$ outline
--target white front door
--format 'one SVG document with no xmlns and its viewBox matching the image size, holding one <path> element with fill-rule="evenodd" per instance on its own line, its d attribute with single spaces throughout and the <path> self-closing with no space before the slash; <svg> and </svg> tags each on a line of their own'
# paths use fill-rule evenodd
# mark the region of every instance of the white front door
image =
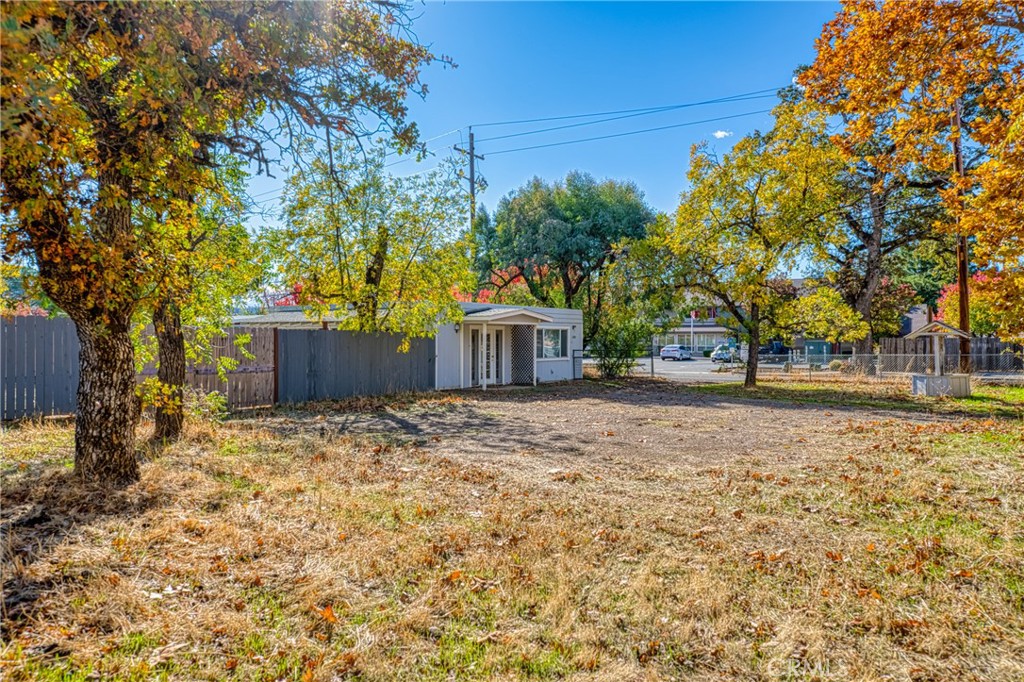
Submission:
<svg viewBox="0 0 1024 682">
<path fill-rule="evenodd" d="M 485 332 L 475 330 L 471 331 L 471 348 L 473 352 L 473 360 L 471 370 L 471 379 L 472 385 L 495 385 L 504 383 L 504 373 L 503 350 L 504 334 L 502 329 L 489 329 Z"/>
</svg>

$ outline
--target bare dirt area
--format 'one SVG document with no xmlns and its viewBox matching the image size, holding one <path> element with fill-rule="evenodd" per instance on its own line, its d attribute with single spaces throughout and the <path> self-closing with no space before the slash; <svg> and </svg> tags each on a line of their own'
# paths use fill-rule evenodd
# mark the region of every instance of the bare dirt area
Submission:
<svg viewBox="0 0 1024 682">
<path fill-rule="evenodd" d="M 696 393 L 663 381 L 642 379 L 616 383 L 588 382 L 529 390 L 510 388 L 448 394 L 446 399 L 416 403 L 403 410 L 340 412 L 322 404 L 313 408 L 320 413 L 311 420 L 307 412 L 258 418 L 259 426 L 282 434 L 363 435 L 392 440 L 396 444 L 411 444 L 482 464 L 513 468 L 518 475 L 555 467 L 634 470 L 638 468 L 687 469 L 728 464 L 750 455 L 795 465 L 826 447 L 837 447 L 850 419 L 892 418 L 893 412 L 874 408 L 815 407 L 782 401 L 747 400 Z M 916 422 L 943 419 L 942 415 L 923 413 L 900 416 Z"/>
<path fill-rule="evenodd" d="M 750 396 L 658 382 L 630 380 L 312 405 L 232 418 L 224 424 L 192 424 L 187 440 L 147 455 L 142 482 L 116 494 L 83 487 L 69 475 L 70 427 L 22 425 L 4 434 L 4 648 L 0 663 L 9 679 L 333 680 L 354 679 L 1018 680 L 1024 678 L 1024 433 L 1020 419 L 955 414 L 947 404 L 908 404 L 857 394 L 816 394 L 822 404 L 807 403 L 793 386 Z"/>
</svg>

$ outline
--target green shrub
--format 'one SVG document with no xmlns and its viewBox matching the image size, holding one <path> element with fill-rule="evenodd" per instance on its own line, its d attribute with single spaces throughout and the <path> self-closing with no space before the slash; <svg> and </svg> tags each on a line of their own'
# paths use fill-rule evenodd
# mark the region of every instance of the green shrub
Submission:
<svg viewBox="0 0 1024 682">
<path fill-rule="evenodd" d="M 830 371 L 841 371 L 843 368 L 845 363 L 841 360 L 835 359 L 830 362 L 828 366 Z"/>
<path fill-rule="evenodd" d="M 602 325 L 591 344 L 592 353 L 597 359 L 598 370 L 604 378 L 615 378 L 623 376 L 629 372 L 635 361 L 648 347 L 653 329 L 648 323 L 634 319 L 629 319 L 617 322 L 610 322 Z"/>
<path fill-rule="evenodd" d="M 207 423 L 213 423 L 222 421 L 228 415 L 227 396 L 217 391 L 207 393 L 187 386 L 184 393 L 186 419 L 193 421 Z"/>
</svg>

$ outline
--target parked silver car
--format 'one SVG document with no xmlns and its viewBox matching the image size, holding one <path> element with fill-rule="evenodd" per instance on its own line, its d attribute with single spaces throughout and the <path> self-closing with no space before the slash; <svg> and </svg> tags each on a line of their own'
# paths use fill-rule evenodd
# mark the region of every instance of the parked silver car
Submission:
<svg viewBox="0 0 1024 682">
<path fill-rule="evenodd" d="M 668 345 L 661 348 L 660 355 L 661 359 L 666 360 L 671 360 L 675 361 L 682 360 L 691 360 L 692 358 L 690 351 L 679 345 Z"/>
</svg>

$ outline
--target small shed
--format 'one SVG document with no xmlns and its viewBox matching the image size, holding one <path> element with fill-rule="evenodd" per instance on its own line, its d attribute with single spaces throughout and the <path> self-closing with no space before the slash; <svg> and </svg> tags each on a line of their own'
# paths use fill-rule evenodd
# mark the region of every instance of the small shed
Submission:
<svg viewBox="0 0 1024 682">
<path fill-rule="evenodd" d="M 934 374 L 912 374 L 912 394 L 917 395 L 967 397 L 971 395 L 969 374 L 955 373 L 943 375 L 943 360 L 945 341 L 947 337 L 970 338 L 969 334 L 960 329 L 939 321 L 932 321 L 907 335 L 906 339 L 931 338 L 934 356 Z"/>
</svg>

